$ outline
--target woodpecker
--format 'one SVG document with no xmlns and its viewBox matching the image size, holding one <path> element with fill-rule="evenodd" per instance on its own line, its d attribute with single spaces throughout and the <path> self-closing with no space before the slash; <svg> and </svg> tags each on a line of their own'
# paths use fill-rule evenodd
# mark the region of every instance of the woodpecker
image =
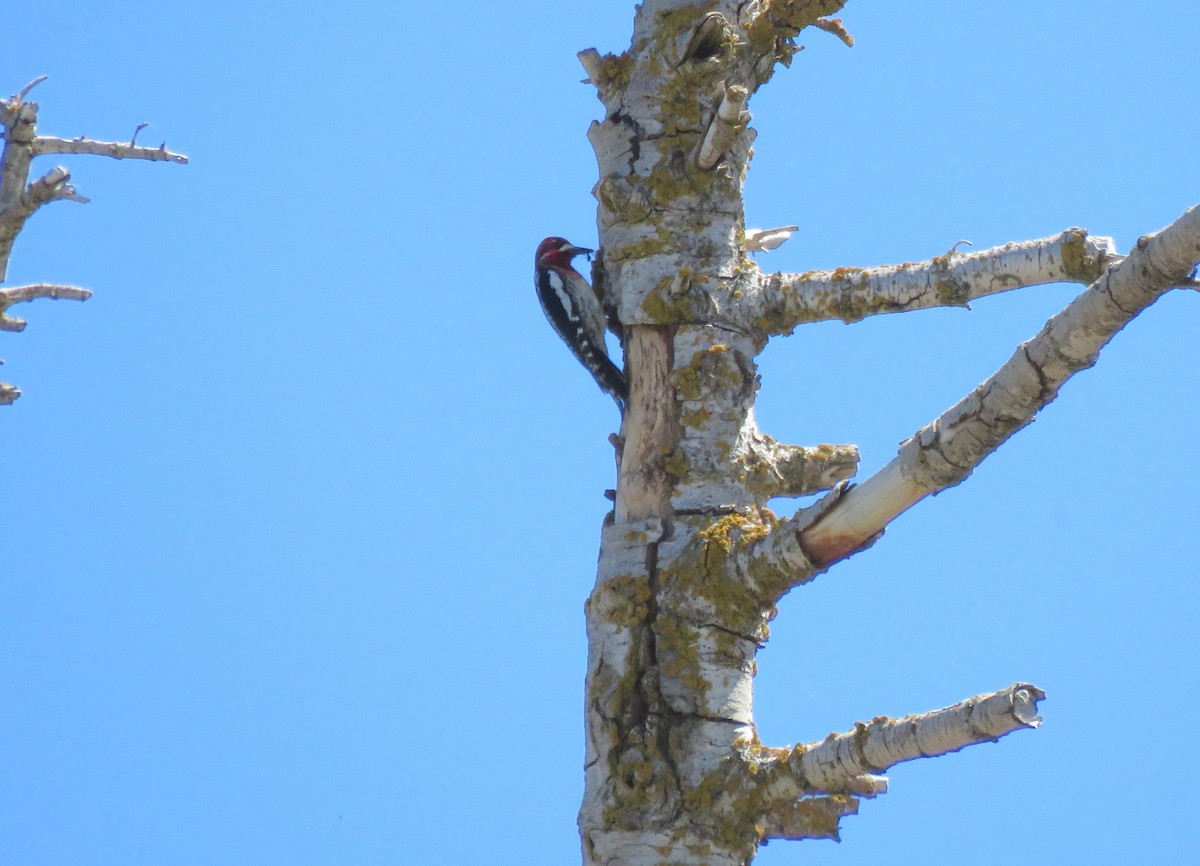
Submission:
<svg viewBox="0 0 1200 866">
<path fill-rule="evenodd" d="M 573 258 L 579 255 L 591 255 L 592 250 L 574 245 L 560 237 L 548 237 L 539 244 L 535 257 L 535 284 L 539 300 L 547 319 L 574 355 L 589 371 L 601 389 L 610 395 L 623 413 L 628 393 L 625 376 L 609 357 L 605 343 L 606 324 L 602 306 L 596 293 L 584 278 L 571 264 Z"/>
</svg>

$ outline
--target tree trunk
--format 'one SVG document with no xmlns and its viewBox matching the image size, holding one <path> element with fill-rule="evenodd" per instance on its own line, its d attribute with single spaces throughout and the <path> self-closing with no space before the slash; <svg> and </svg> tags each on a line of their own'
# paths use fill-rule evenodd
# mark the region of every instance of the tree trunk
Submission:
<svg viewBox="0 0 1200 866">
<path fill-rule="evenodd" d="M 600 251 L 592 275 L 622 334 L 631 393 L 621 432 L 616 508 L 603 529 L 597 583 L 587 604 L 586 783 L 579 820 L 585 864 L 747 864 L 764 839 L 837 838 L 840 817 L 857 811 L 858 800 L 887 790 L 882 771 L 904 760 L 939 755 L 1036 725 L 1041 689 L 1021 683 L 939 710 L 898 719 L 882 717 L 808 745 L 773 749 L 758 741 L 751 696 L 756 657 L 781 596 L 878 539 L 891 519 L 925 496 L 958 482 L 1053 398 L 1069 376 L 1090 365 L 1112 334 L 1171 286 L 1183 285 L 1200 255 L 1200 212 L 1193 211 L 1122 261 L 1110 241 L 1073 228 L 1055 236 L 965 255 L 953 251 L 924 263 L 800 274 L 763 274 L 747 251 L 777 245 L 788 234 L 747 232 L 741 193 L 753 139 L 744 105 L 780 64 L 790 64 L 798 32 L 812 26 L 853 42 L 833 14 L 844 4 L 833 0 L 683 3 L 676 0 L 646 0 L 637 9 L 631 50 L 614 57 L 591 50 L 579 55 L 607 111 L 588 133 L 597 155 Z M 753 414 L 758 382 L 755 359 L 770 339 L 805 323 L 957 304 L 991 293 L 1062 280 L 1093 285 L 982 386 L 903 445 L 895 461 L 858 487 L 848 485 L 859 460 L 854 445 L 785 446 L 759 431 Z M 829 491 L 818 503 L 780 520 L 765 507 L 769 499 Z"/>
</svg>

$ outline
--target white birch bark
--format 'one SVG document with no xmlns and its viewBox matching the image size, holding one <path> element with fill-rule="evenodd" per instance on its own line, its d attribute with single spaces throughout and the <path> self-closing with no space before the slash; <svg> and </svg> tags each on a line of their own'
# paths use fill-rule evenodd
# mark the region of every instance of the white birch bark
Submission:
<svg viewBox="0 0 1200 866">
<path fill-rule="evenodd" d="M 973 299 L 1016 289 L 1059 282 L 1092 283 L 1110 264 L 1119 261 L 1112 238 L 1090 236 L 1084 229 L 1071 228 L 1053 237 L 1004 245 L 976 252 L 959 253 L 956 246 L 945 254 L 923 262 L 868 268 L 839 268 L 833 271 L 811 271 L 800 274 L 777 274 L 759 279 L 751 301 L 737 305 L 743 316 L 753 316 L 752 322 L 767 319 L 770 334 L 789 334 L 798 324 L 835 319 L 848 323 L 873 315 L 947 306 L 967 307 Z"/>
<path fill-rule="evenodd" d="M 898 457 L 862 484 L 847 491 L 822 517 L 799 534 L 796 541 L 822 564 L 832 563 L 882 533 L 890 521 L 924 497 L 960 483 L 980 463 L 1052 401 L 1070 376 L 1094 365 L 1102 348 L 1131 320 L 1169 290 L 1181 286 L 1191 287 L 1189 276 L 1200 257 L 1200 206 L 1195 206 L 1162 231 L 1142 238 L 1129 256 L 1109 269 L 1062 311 L 1048 321 L 1040 333 L 1017 348 L 1011 359 L 986 381 L 902 445 Z"/>
<path fill-rule="evenodd" d="M 78 193 L 70 182 L 71 174 L 62 166 L 55 166 L 33 181 L 29 180 L 33 160 L 39 156 L 57 154 L 103 155 L 118 159 L 133 159 L 187 163 L 187 157 L 167 150 L 165 143 L 157 149 L 136 145 L 137 134 L 146 124 L 138 125 L 129 144 L 94 140 L 81 137 L 70 140 L 39 135 L 36 128 L 38 103 L 26 101 L 29 92 L 46 78 L 41 76 L 7 99 L 0 99 L 0 116 L 4 145 L 0 160 L 0 283 L 5 279 L 14 242 L 28 220 L 38 209 L 52 201 L 65 200 L 85 203 L 89 200 Z M 7 316 L 10 304 L 42 298 L 84 300 L 91 296 L 91 292 L 79 287 L 42 283 L 0 289 L 0 330 L 19 331 L 27 325 L 23 319 Z M 10 404 L 20 396 L 20 389 L 0 382 L 0 405 Z"/>
<path fill-rule="evenodd" d="M 1110 240 L 1072 228 L 1052 237 L 975 252 L 951 251 L 923 262 L 798 274 L 763 274 L 746 253 L 778 246 L 792 229 L 745 230 L 741 191 L 753 136 L 747 108 L 755 91 L 794 56 L 798 32 L 812 26 L 853 42 L 835 14 L 840 0 L 646 0 L 637 8 L 631 49 L 619 55 L 579 54 L 606 110 L 588 133 L 597 155 L 600 247 L 592 276 L 622 335 L 631 393 L 619 443 L 615 509 L 603 531 L 597 581 L 587 606 L 586 770 L 580 829 L 585 864 L 748 864 L 764 839 L 838 838 L 840 818 L 856 813 L 859 800 L 887 791 L 882 773 L 898 762 L 950 752 L 1038 725 L 1039 688 L 1022 683 L 936 711 L 894 719 L 885 717 L 798 747 L 770 747 L 759 742 L 752 715 L 755 659 L 781 596 L 878 538 L 892 517 L 928 494 L 956 483 L 1055 396 L 1068 377 L 1091 364 L 1110 336 L 1170 286 L 1184 284 L 1200 253 L 1195 211 L 1121 259 Z M 849 486 L 859 455 L 853 445 L 787 446 L 768 437 L 755 424 L 756 358 L 768 341 L 805 323 L 968 303 L 989 294 L 1066 280 L 1092 285 L 991 379 L 905 444 L 894 462 L 858 487 Z M 824 491 L 827 496 L 783 521 L 764 507 L 770 498 Z"/>
</svg>

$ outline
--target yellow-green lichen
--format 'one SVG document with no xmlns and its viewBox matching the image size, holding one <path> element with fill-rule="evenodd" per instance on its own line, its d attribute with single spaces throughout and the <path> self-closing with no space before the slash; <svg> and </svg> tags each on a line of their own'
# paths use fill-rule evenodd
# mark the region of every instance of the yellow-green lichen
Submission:
<svg viewBox="0 0 1200 866">
<path fill-rule="evenodd" d="M 589 602 L 599 620 L 627 627 L 635 627 L 643 624 L 648 620 L 651 592 L 647 577 L 630 575 L 618 575 L 609 578 L 598 585 Z"/>
<path fill-rule="evenodd" d="M 688 5 L 661 13 L 655 30 L 659 48 L 655 53 L 655 58 L 662 56 L 671 57 L 676 64 L 670 71 L 667 80 L 660 83 L 659 94 L 661 99 L 658 116 L 665 135 L 671 136 L 683 131 L 698 132 L 701 120 L 701 108 L 704 102 L 700 97 L 700 89 L 710 89 L 722 75 L 723 67 L 718 64 L 681 62 L 686 58 L 674 56 L 691 41 L 683 37 L 695 33 L 708 11 L 700 5 Z"/>
<path fill-rule="evenodd" d="M 661 100 L 657 119 L 662 124 L 663 134 L 669 144 L 669 139 L 682 135 L 690 134 L 694 136 L 699 134 L 702 120 L 701 100 L 699 90 L 703 84 L 711 83 L 711 74 L 702 74 L 695 69 L 679 68 L 662 85 L 660 91 Z M 661 152 L 668 152 L 664 146 Z"/>
<path fill-rule="evenodd" d="M 727 345 L 716 344 L 695 353 L 686 365 L 675 370 L 672 374 L 672 380 L 682 400 L 697 400 L 719 389 L 740 389 L 746 381 L 735 351 Z"/>
<path fill-rule="evenodd" d="M 967 306 L 969 299 L 969 286 L 947 279 L 936 279 L 934 283 L 935 292 L 939 306 Z"/>
<path fill-rule="evenodd" d="M 663 676 L 679 681 L 690 692 L 703 699 L 711 686 L 701 673 L 697 631 L 693 626 L 685 625 L 675 618 L 661 617 L 654 622 L 656 641 L 656 653 L 659 663 L 659 669 Z"/>
<path fill-rule="evenodd" d="M 1074 229 L 1068 232 L 1069 237 L 1062 244 L 1062 266 L 1067 277 L 1074 281 L 1090 284 L 1103 275 L 1104 271 L 1101 261 L 1098 257 L 1089 254 L 1086 242 L 1088 236 L 1086 230 Z"/>
<path fill-rule="evenodd" d="M 847 323 L 857 322 L 873 311 L 861 290 L 869 286 L 870 274 L 866 269 L 853 267 L 840 267 L 831 272 L 809 270 L 772 287 L 776 299 L 771 308 L 755 319 L 755 328 L 762 334 L 791 334 L 799 324 L 837 319 Z"/>
<path fill-rule="evenodd" d="M 838 267 L 831 272 L 830 276 L 833 281 L 841 281 L 845 280 L 853 282 L 857 280 L 861 282 L 865 277 L 866 272 L 865 269 L 854 267 Z"/>
<path fill-rule="evenodd" d="M 690 465 L 685 453 L 679 447 L 672 447 L 662 457 L 662 468 L 669 478 L 676 483 L 687 478 L 689 474 Z"/>
<path fill-rule="evenodd" d="M 596 73 L 599 79 L 596 83 L 601 90 L 618 89 L 623 90 L 628 86 L 634 63 L 632 56 L 627 52 L 617 55 L 609 53 L 602 56 L 597 66 Z"/>
<path fill-rule="evenodd" d="M 710 194 L 715 183 L 721 177 L 720 173 L 703 171 L 693 164 L 686 156 L 693 146 L 694 134 L 687 138 L 678 140 L 673 149 L 671 140 L 658 142 L 659 151 L 662 156 L 647 176 L 637 177 L 634 182 L 644 186 L 655 207 L 668 208 L 680 200 L 690 197 L 705 197 Z M 699 202 L 688 203 L 689 212 L 695 211 L 695 229 L 699 232 L 706 224 L 709 216 Z"/>
<path fill-rule="evenodd" d="M 728 631 L 718 629 L 714 631 L 716 653 L 728 661 L 739 663 L 743 660 L 744 655 L 743 638 Z"/>
<path fill-rule="evenodd" d="M 642 310 L 657 324 L 682 324 L 694 319 L 691 299 L 685 295 L 675 296 L 672 291 L 675 281 L 670 277 L 664 277 L 651 291 L 647 293 L 641 304 Z"/>
<path fill-rule="evenodd" d="M 704 395 L 701 387 L 702 379 L 700 372 L 694 364 L 690 364 L 689 366 L 675 370 L 672 374 L 672 380 L 680 397 L 685 400 L 697 400 Z"/>
<path fill-rule="evenodd" d="M 775 524 L 774 516 L 764 509 L 752 514 L 727 514 L 715 520 L 704 520 L 698 527 L 695 542 L 662 572 L 662 584 L 706 601 L 714 609 L 716 621 L 741 634 L 760 634 L 765 627 L 763 601 L 758 592 L 740 578 L 730 560 L 740 550 L 764 538 Z M 740 648 L 734 647 L 731 655 L 740 658 Z M 756 568 L 752 559 L 748 566 Z"/>
<path fill-rule="evenodd" d="M 769 812 L 767 788 L 765 782 L 755 780 L 749 764 L 743 760 L 731 759 L 722 768 L 711 773 L 691 790 L 684 793 L 684 804 L 692 815 L 707 815 L 706 829 L 715 846 L 726 851 L 751 854 L 766 832 L 759 823 Z"/>
<path fill-rule="evenodd" d="M 757 459 L 751 454 L 745 464 L 746 472 L 741 473 L 739 478 L 751 492 L 768 497 L 779 491 L 788 478 L 782 476 L 778 464 L 771 460 Z M 787 477 L 797 474 L 793 465 L 789 463 Z"/>
<path fill-rule="evenodd" d="M 642 223 L 651 217 L 652 209 L 648 194 L 635 194 L 635 187 L 625 178 L 618 175 L 608 175 L 601 180 L 595 189 L 595 195 L 602 207 L 611 213 L 611 220 L 633 223 Z"/>
<path fill-rule="evenodd" d="M 644 238 L 621 247 L 610 250 L 606 248 L 605 252 L 610 264 L 620 262 L 646 258 L 666 250 L 669 237 L 664 229 L 660 226 L 657 230 L 657 236 Z"/>
<path fill-rule="evenodd" d="M 764 56 L 773 53 L 776 49 L 776 42 L 780 35 L 773 22 L 767 14 L 763 13 L 755 17 L 746 29 L 749 51 L 756 56 Z"/>
<path fill-rule="evenodd" d="M 710 550 L 715 550 L 726 556 L 736 548 L 750 545 L 767 536 L 773 527 L 775 522 L 772 515 L 764 509 L 761 513 L 749 514 L 741 514 L 735 513 L 722 516 L 707 527 L 700 531 L 699 535 Z"/>
<path fill-rule="evenodd" d="M 661 39 L 672 40 L 684 32 L 696 28 L 701 22 L 704 15 L 707 11 L 705 7 L 693 4 L 660 12 L 658 16 L 658 25 L 655 30 L 656 35 Z"/>
</svg>

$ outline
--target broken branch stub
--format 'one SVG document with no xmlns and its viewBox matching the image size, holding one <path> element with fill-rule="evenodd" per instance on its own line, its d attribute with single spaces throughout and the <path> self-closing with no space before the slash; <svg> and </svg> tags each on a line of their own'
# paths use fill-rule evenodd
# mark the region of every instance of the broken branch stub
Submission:
<svg viewBox="0 0 1200 866">
<path fill-rule="evenodd" d="M 0 330 L 19 331 L 25 329 L 26 323 L 24 319 L 9 316 L 7 310 L 13 303 L 26 302 L 39 298 L 78 300 L 82 301 L 91 297 L 92 292 L 79 287 L 54 284 L 35 284 L 23 286 L 0 289 Z"/>
</svg>

